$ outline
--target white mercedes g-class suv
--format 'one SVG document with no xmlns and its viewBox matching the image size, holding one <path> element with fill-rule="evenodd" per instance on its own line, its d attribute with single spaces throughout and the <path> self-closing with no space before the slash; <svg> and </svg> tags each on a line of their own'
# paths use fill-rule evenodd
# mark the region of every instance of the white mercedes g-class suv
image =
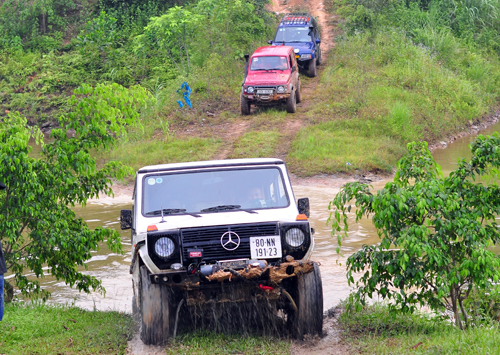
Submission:
<svg viewBox="0 0 500 355">
<path fill-rule="evenodd" d="M 131 229 L 132 247 L 132 258 L 130 270 L 133 280 L 133 311 L 140 320 L 141 338 L 145 344 L 161 344 L 175 336 L 178 324 L 201 313 L 200 309 L 208 304 L 229 303 L 236 305 L 254 305 L 265 303 L 273 317 L 280 317 L 294 336 L 301 338 L 306 334 L 322 334 L 323 305 L 322 284 L 318 264 L 309 260 L 314 244 L 313 231 L 309 223 L 309 198 L 299 199 L 296 203 L 285 163 L 280 159 L 260 158 L 195 162 L 146 166 L 137 172 L 133 197 L 133 210 L 121 210 L 121 229 Z"/>
</svg>

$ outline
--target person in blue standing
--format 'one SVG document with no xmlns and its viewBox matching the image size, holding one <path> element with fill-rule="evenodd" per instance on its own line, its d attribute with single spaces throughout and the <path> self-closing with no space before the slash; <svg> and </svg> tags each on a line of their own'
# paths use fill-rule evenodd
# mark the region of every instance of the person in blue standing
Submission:
<svg viewBox="0 0 500 355">
<path fill-rule="evenodd" d="M 0 242 L 0 321 L 2 321 L 4 312 L 4 275 L 7 271 L 7 270 L 4 257 L 3 252 L 1 241 Z M 5 188 L 4 184 L 0 183 L 0 190 Z"/>
</svg>

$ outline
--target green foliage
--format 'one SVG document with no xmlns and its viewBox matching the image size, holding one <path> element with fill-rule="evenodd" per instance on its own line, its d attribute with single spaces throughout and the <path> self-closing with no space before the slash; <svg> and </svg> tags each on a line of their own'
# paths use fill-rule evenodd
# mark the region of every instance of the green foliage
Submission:
<svg viewBox="0 0 500 355">
<path fill-rule="evenodd" d="M 434 317 L 430 314 L 417 312 L 413 314 L 394 314 L 387 305 L 380 303 L 365 306 L 361 309 L 348 312 L 344 312 L 345 303 L 340 303 L 343 310 L 339 318 L 339 324 L 342 330 L 346 332 L 349 337 L 363 335 L 365 336 L 372 335 L 387 337 L 413 333 L 419 335 L 450 331 L 452 327 L 448 322 L 438 317 Z"/>
<path fill-rule="evenodd" d="M 30 49 L 36 49 L 44 51 L 49 51 L 57 48 L 61 45 L 62 39 L 62 34 L 73 28 L 80 19 L 86 17 L 89 11 L 89 3 L 84 0 L 5 0 L 0 6 L 0 48 L 8 51 L 12 51 L 11 45 L 15 44 L 18 49 L 22 42 L 23 48 Z"/>
<path fill-rule="evenodd" d="M 77 217 L 70 207 L 79 204 L 84 205 L 89 198 L 97 198 L 101 193 L 111 195 L 112 179 L 121 179 L 132 171 L 118 162 L 110 162 L 99 168 L 90 154 L 90 150 L 107 149 L 114 145 L 117 137 L 126 136 L 126 125 L 138 125 L 138 110 L 145 105 L 147 98 L 145 90 L 140 87 L 124 88 L 116 84 L 92 86 L 83 84 L 69 100 L 69 113 L 60 117 L 60 128 L 52 130 L 50 143 L 44 144 L 42 135 L 38 128 L 28 127 L 26 118 L 18 113 L 9 113 L 3 120 L 0 126 L 0 177 L 7 187 L 0 195 L 0 237 L 4 247 L 7 266 L 15 276 L 14 281 L 22 293 L 31 297 L 49 297 L 48 292 L 41 289 L 39 282 L 27 277 L 27 270 L 31 270 L 38 279 L 48 273 L 57 279 L 86 292 L 93 290 L 104 291 L 99 280 L 95 277 L 82 273 L 82 267 L 86 267 L 85 261 L 90 260 L 92 251 L 98 249 L 101 242 L 106 241 L 111 250 L 118 252 L 122 250 L 119 232 L 106 228 L 89 229 L 83 220 Z M 42 147 L 41 157 L 30 157 L 30 138 Z"/>
<path fill-rule="evenodd" d="M 161 56 L 164 52 L 182 74 L 189 74 L 191 66 L 190 61 L 191 42 L 190 39 L 192 35 L 197 29 L 201 16 L 185 8 L 179 6 L 175 6 L 167 10 L 167 13 L 159 17 L 155 17 L 151 18 L 150 23 L 144 28 L 144 34 L 139 36 L 137 40 L 139 44 L 137 51 L 145 51 L 154 53 Z"/>
<path fill-rule="evenodd" d="M 465 332 L 454 327 L 445 319 L 418 312 L 414 314 L 394 314 L 386 305 L 379 303 L 363 307 L 360 311 L 344 312 L 339 318 L 339 326 L 343 331 L 343 341 L 349 348 L 352 353 L 361 354 L 399 354 L 403 355 L 424 354 L 438 354 L 442 355 L 469 354 L 487 355 L 498 353 L 500 342 L 498 326 L 476 327 Z"/>
<path fill-rule="evenodd" d="M 117 32 L 116 24 L 117 20 L 114 18 L 108 15 L 103 10 L 98 17 L 88 22 L 87 27 L 83 35 L 77 37 L 78 45 L 82 50 L 82 55 L 87 55 L 92 54 L 95 50 L 99 51 L 103 61 L 105 61 L 107 55 L 111 54 L 113 50 L 116 46 L 119 38 Z"/>
<path fill-rule="evenodd" d="M 497 35 L 500 24 L 500 2 L 496 0 L 433 0 L 415 1 L 409 0 L 405 1 L 393 0 L 388 1 L 374 0 L 343 0 L 338 10 L 346 19 L 346 28 L 349 34 L 353 34 L 360 31 L 375 32 L 388 27 L 397 27 L 403 29 L 406 33 L 415 38 L 416 43 L 420 42 L 420 31 L 426 31 L 434 34 L 445 33 L 481 50 L 485 48 L 500 52 L 500 40 Z"/>
<path fill-rule="evenodd" d="M 115 312 L 98 312 L 88 311 L 69 306 L 49 305 L 38 302 L 33 304 L 19 303 L 11 303 L 6 305 L 6 310 L 3 320 L 0 324 L 0 342 L 2 352 L 8 354 L 26 355 L 31 354 L 68 354 L 126 354 L 127 340 L 131 340 L 134 330 L 134 322 L 131 315 Z"/>
<path fill-rule="evenodd" d="M 328 206 L 332 210 L 329 221 L 332 225 L 332 234 L 337 234 L 339 246 L 348 231 L 347 214 L 352 208 L 350 201 L 355 200 L 357 222 L 364 216 L 371 217 L 381 239 L 381 244 L 365 246 L 347 260 L 348 282 L 357 286 L 357 290 L 350 295 L 350 305 L 359 308 L 375 293 L 394 302 L 390 307 L 403 312 L 413 312 L 417 305 L 429 305 L 432 309 L 440 310 L 448 305 L 453 311 L 457 327 L 461 329 L 471 325 L 470 315 L 464 307 L 464 303 L 474 287 L 481 292 L 488 291 L 500 276 L 500 258 L 489 247 L 500 244 L 500 233 L 495 218 L 500 212 L 500 188 L 495 184 L 486 185 L 484 181 L 474 182 L 481 177 L 498 176 L 500 164 L 500 137 L 496 134 L 490 137 L 479 136 L 471 146 L 472 156 L 470 162 L 460 161 L 457 169 L 447 177 L 441 177 L 440 170 L 429 151 L 426 142 L 408 144 L 408 153 L 398 163 L 394 181 L 389 183 L 374 195 L 365 183 L 347 183 Z M 363 273 L 358 281 L 354 279 L 357 272 Z"/>
</svg>

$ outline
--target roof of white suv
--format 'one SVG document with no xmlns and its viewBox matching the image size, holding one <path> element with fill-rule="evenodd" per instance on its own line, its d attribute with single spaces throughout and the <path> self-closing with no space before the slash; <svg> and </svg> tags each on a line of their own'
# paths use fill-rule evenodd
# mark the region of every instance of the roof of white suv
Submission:
<svg viewBox="0 0 500 355">
<path fill-rule="evenodd" d="M 144 173 L 148 173 L 153 172 L 177 170 L 201 168 L 209 168 L 218 167 L 263 165 L 278 164 L 285 164 L 281 159 L 271 158 L 249 158 L 247 159 L 235 159 L 219 160 L 203 161 L 179 163 L 163 164 L 142 167 L 138 172 L 139 174 Z"/>
</svg>

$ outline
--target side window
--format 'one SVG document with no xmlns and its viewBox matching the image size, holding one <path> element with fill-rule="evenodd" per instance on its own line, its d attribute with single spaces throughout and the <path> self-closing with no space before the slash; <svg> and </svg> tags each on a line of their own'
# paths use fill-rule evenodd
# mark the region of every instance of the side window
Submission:
<svg viewBox="0 0 500 355">
<path fill-rule="evenodd" d="M 294 65 L 294 61 L 291 53 L 289 56 L 290 66 L 291 69 Z"/>
</svg>

